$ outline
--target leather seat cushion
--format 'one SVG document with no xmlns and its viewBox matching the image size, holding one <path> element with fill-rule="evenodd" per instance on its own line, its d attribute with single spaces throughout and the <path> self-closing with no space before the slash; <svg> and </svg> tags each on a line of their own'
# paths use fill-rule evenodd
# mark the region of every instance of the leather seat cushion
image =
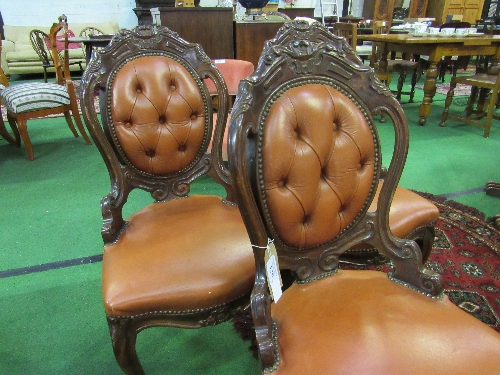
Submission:
<svg viewBox="0 0 500 375">
<path fill-rule="evenodd" d="M 383 273 L 375 271 L 339 271 L 338 274 L 307 284 L 294 284 L 285 291 L 278 303 L 272 305 L 272 315 L 277 324 L 281 363 L 272 374 L 371 375 L 421 375 L 425 374 L 486 375 L 500 374 L 500 334 L 451 303 L 447 297 L 432 299 L 392 281 Z"/>
<path fill-rule="evenodd" d="M 439 218 L 439 210 L 434 204 L 425 198 L 405 188 L 397 186 L 395 193 L 390 209 L 389 220 L 389 225 L 392 232 L 397 238 L 405 238 L 416 229 L 421 227 L 428 226 Z M 375 212 L 380 191 L 383 184 L 382 180 L 378 187 L 376 194 L 368 211 Z"/>
<path fill-rule="evenodd" d="M 226 303 L 251 291 L 253 285 L 255 269 L 253 253 L 248 236 L 239 211 L 238 207 L 223 202 L 220 197 L 212 196 L 194 195 L 169 202 L 154 203 L 129 217 L 129 223 L 115 244 L 105 246 L 102 271 L 103 297 L 107 315 L 117 316 L 132 316 L 151 311 L 181 311 L 201 309 Z"/>
</svg>

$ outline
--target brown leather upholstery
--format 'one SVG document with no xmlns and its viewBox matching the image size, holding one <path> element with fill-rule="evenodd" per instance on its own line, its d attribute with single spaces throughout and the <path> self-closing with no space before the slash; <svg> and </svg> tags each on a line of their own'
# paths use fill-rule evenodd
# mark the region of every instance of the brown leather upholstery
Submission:
<svg viewBox="0 0 500 375">
<path fill-rule="evenodd" d="M 277 323 L 280 352 L 280 366 L 270 374 L 375 375 L 420 375 L 424 374 L 485 375 L 500 374 L 500 342 L 498 333 L 454 305 L 445 297 L 435 300 L 389 280 L 384 273 L 373 271 L 340 271 L 337 275 L 308 284 L 293 284 L 278 302 L 272 306 L 273 318 Z"/>
<path fill-rule="evenodd" d="M 186 311 L 206 308 L 227 303 L 247 293 L 253 285 L 254 271 L 253 259 L 249 258 L 247 234 L 237 207 L 223 202 L 219 196 L 194 196 L 170 202 L 155 203 L 147 206 L 127 219 L 129 223 L 116 244 L 105 245 L 102 276 L 103 292 L 106 314 L 116 316 L 125 315 L 129 316 L 143 314 L 153 311 Z M 168 233 L 154 241 L 150 241 L 164 231 Z M 201 258 L 204 262 L 197 262 Z"/>
<path fill-rule="evenodd" d="M 84 76 L 82 107 L 86 123 L 108 168 L 111 181 L 110 192 L 101 201 L 103 224 L 101 232 L 104 243 L 102 271 L 102 293 L 116 361 L 126 374 L 144 374 L 135 349 L 136 335 L 143 329 L 154 326 L 195 328 L 218 324 L 232 318 L 235 312 L 248 306 L 255 272 L 255 265 L 247 232 L 236 204 L 228 170 L 221 157 L 228 107 L 228 95 L 220 73 L 199 45 L 188 43 L 166 28 L 139 27 L 133 30 L 121 30 L 106 47 L 92 59 Z M 210 177 L 225 190 L 226 196 L 190 194 L 192 181 L 203 175 Z M 219 106 L 218 116 L 214 117 L 211 100 L 204 79 L 209 75 L 216 83 Z M 146 205 L 141 201 L 126 205 L 133 189 L 145 190 L 155 201 Z M 102 121 L 98 118 L 93 102 L 96 90 L 100 96 Z M 132 213 L 123 218 L 125 207 Z"/>
<path fill-rule="evenodd" d="M 116 137 L 122 152 L 134 167 L 147 173 L 166 175 L 182 169 L 191 163 L 199 152 L 206 128 L 204 104 L 195 82 L 181 64 L 162 56 L 147 56 L 130 61 L 121 68 L 113 83 L 111 98 L 111 114 L 113 118 Z"/>
<path fill-rule="evenodd" d="M 435 207 L 421 198 L 414 204 L 415 193 L 396 187 L 403 169 L 409 142 L 407 122 L 402 108 L 386 86 L 376 79 L 374 70 L 365 68 L 344 40 L 331 34 L 319 23 L 293 21 L 280 29 L 274 39 L 267 42 L 255 72 L 241 84 L 229 126 L 229 164 L 238 202 L 253 248 L 257 267 L 251 303 L 260 358 L 264 374 L 289 375 L 307 374 L 342 375 L 500 374 L 500 335 L 496 332 L 449 301 L 443 293 L 443 282 L 440 275 L 423 267 L 421 251 L 414 240 L 400 238 L 411 235 L 412 226 L 426 223 L 435 216 Z M 357 246 L 372 246 L 392 261 L 393 269 L 388 275 L 377 271 L 345 271 L 338 268 L 341 256 Z M 389 115 L 396 134 L 391 162 L 385 175 L 381 166 L 381 147 L 373 116 L 382 112 Z M 272 258 L 270 241 L 274 243 L 280 269 L 295 280 L 290 284 L 286 283 L 281 298 L 273 303 L 266 260 Z"/>
<path fill-rule="evenodd" d="M 426 226 L 436 221 L 439 216 L 439 211 L 433 203 L 413 192 L 402 187 L 398 186 L 395 192 L 390 209 L 389 218 L 389 224 L 391 231 L 396 237 L 405 238 L 409 236 L 415 229 Z M 378 196 L 383 185 L 383 183 L 379 185 L 375 198 L 370 205 L 369 212 L 374 212 L 377 208 L 377 202 Z"/>
<path fill-rule="evenodd" d="M 285 242 L 296 247 L 305 247 L 331 240 L 351 222 L 362 208 L 372 187 L 375 153 L 370 129 L 363 115 L 345 95 L 325 85 L 310 84 L 289 89 L 273 104 L 266 121 L 262 154 L 265 165 L 264 176 L 266 195 L 271 218 L 276 229 Z M 318 130 L 316 125 L 326 121 L 331 125 Z"/>
</svg>

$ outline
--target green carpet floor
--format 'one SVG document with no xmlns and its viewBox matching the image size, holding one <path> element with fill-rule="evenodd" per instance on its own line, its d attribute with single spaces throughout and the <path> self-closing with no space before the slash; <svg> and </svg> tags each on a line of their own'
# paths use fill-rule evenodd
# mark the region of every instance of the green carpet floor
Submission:
<svg viewBox="0 0 500 375">
<path fill-rule="evenodd" d="M 0 138 L 0 213 L 0 244 L 0 375 L 62 374 L 122 374 L 114 360 L 100 294 L 100 264 L 96 256 L 101 255 L 102 243 L 100 235 L 100 200 L 109 190 L 109 177 L 95 145 L 87 146 L 82 138 L 74 138 L 62 118 L 29 121 L 28 125 L 36 160 L 29 163 L 24 147 L 17 149 Z M 482 190 L 488 180 L 500 181 L 500 123 L 494 122 L 489 139 L 482 138 L 482 128 L 451 122 L 444 129 L 438 126 L 445 96 L 437 95 L 426 127 L 417 126 L 418 108 L 423 93 L 417 90 L 416 104 L 402 104 L 410 124 L 410 150 L 401 182 L 401 186 L 438 195 L 445 194 L 462 203 L 473 206 L 491 216 L 500 213 L 500 198 L 488 197 Z M 138 339 L 138 352 L 147 374 L 191 375 L 196 374 L 259 374 L 258 363 L 247 349 L 248 343 L 242 341 L 233 330 L 230 322 L 216 327 L 193 330 L 154 328 L 142 332 Z M 382 141 L 384 165 L 390 160 L 393 137 L 390 125 L 380 124 L 379 131 Z M 223 193 L 206 178 L 194 185 L 195 193 Z M 147 194 L 133 193 L 129 212 L 151 200 Z M 50 270 L 43 271 L 46 264 Z"/>
</svg>

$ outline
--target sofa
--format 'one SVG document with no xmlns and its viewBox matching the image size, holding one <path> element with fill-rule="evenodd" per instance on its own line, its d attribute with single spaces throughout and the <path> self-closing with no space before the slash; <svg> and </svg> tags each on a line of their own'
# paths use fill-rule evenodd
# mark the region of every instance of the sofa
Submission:
<svg viewBox="0 0 500 375">
<path fill-rule="evenodd" d="M 39 29 L 49 34 L 50 26 L 18 26 L 4 25 L 4 34 L 5 40 L 2 41 L 1 65 L 6 75 L 23 74 L 44 73 L 42 62 L 32 46 L 30 39 L 30 31 L 34 29 Z M 114 22 L 108 22 L 104 23 L 77 23 L 69 24 L 69 28 L 75 36 L 79 35 L 82 29 L 86 27 L 95 27 L 101 30 L 105 34 L 111 34 L 116 33 L 119 29 L 118 23 Z M 70 62 L 77 61 L 82 61 L 82 65 L 85 66 L 85 60 L 84 51 L 79 44 L 73 43 L 69 50 Z M 79 64 L 70 65 L 71 70 L 79 70 Z"/>
</svg>

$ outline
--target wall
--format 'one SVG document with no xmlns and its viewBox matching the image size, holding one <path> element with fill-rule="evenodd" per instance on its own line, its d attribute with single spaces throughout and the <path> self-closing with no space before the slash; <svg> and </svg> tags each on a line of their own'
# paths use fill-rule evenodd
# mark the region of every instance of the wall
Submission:
<svg viewBox="0 0 500 375">
<path fill-rule="evenodd" d="M 0 0 L 0 10 L 4 23 L 8 25 L 33 26 L 35 25 L 48 26 L 57 21 L 57 17 L 62 14 L 66 14 L 69 23 L 74 22 L 80 23 L 91 22 L 101 22 L 116 21 L 121 28 L 131 28 L 137 25 L 137 18 L 132 10 L 136 7 L 135 0 L 65 0 L 61 1 L 49 0 Z M 321 16 L 320 0 L 296 0 L 295 6 L 311 7 L 315 5 L 315 16 Z M 353 14 L 357 16 L 361 14 L 362 10 L 363 0 L 352 0 L 352 5 Z M 200 0 L 200 6 L 216 6 L 217 0 Z M 338 15 L 342 14 L 343 0 L 337 0 L 338 6 Z M 280 5 L 284 4 L 284 0 L 280 0 Z M 329 2 L 332 0 L 324 0 L 324 2 Z"/>
<path fill-rule="evenodd" d="M 44 26 L 48 26 L 57 21 L 58 16 L 65 14 L 68 18 L 68 23 L 75 22 L 75 23 L 116 21 L 121 28 L 130 28 L 137 25 L 137 18 L 132 10 L 136 7 L 135 0 L 61 0 L 0 0 L 0 11 L 5 25 L 33 26 L 35 25 Z"/>
</svg>

